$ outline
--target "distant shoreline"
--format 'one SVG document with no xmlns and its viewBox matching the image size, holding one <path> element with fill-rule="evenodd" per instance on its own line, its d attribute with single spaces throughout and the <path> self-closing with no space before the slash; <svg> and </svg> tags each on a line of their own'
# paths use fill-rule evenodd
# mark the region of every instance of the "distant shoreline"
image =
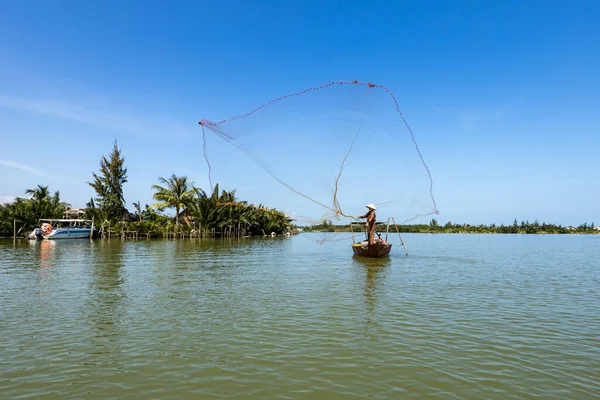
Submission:
<svg viewBox="0 0 600 400">
<path fill-rule="evenodd" d="M 396 225 L 390 224 L 389 227 L 382 226 L 378 227 L 378 232 L 381 233 L 387 230 L 391 233 L 414 233 L 437 234 L 441 233 L 448 234 L 562 234 L 600 234 L 600 230 L 597 226 L 584 224 L 578 227 L 567 227 L 545 224 L 534 223 L 526 225 L 497 226 L 493 225 L 483 225 L 475 226 L 471 225 L 447 224 L 444 226 L 434 224 L 427 225 L 423 224 L 415 225 Z M 354 226 L 353 230 L 347 225 L 316 225 L 318 226 L 306 227 L 298 226 L 305 232 L 325 232 L 364 233 L 364 228 Z"/>
<path fill-rule="evenodd" d="M 523 232 L 485 232 L 463 231 L 456 232 L 442 231 L 420 231 L 416 232 L 410 231 L 400 231 L 401 234 L 409 233 L 412 234 L 458 234 L 481 235 L 591 235 L 600 234 L 600 231 L 589 231 L 583 232 L 579 231 L 561 232 L 537 232 L 533 233 Z M 191 237 L 186 236 L 174 238 L 156 237 L 145 238 L 141 237 L 136 239 L 132 238 L 123 239 L 119 237 L 109 238 L 85 239 L 69 239 L 53 240 L 51 241 L 67 242 L 89 240 L 133 240 L 137 241 L 156 240 L 219 240 L 224 239 L 231 240 L 231 237 Z M 322 230 L 306 230 L 301 233 L 353 233 L 349 230 L 328 231 Z M 0 236 L 0 240 L 29 240 L 36 241 L 32 239 L 22 236 L 18 236 L 15 238 L 11 236 Z M 270 235 L 266 237 L 260 236 L 245 237 L 235 238 L 236 240 L 245 239 L 271 239 Z M 389 235 L 397 234 L 396 230 L 390 230 Z M 353 231 L 358 235 L 365 233 L 361 231 Z M 381 234 L 386 232 L 377 231 Z M 276 236 L 280 238 L 283 236 Z"/>
<path fill-rule="evenodd" d="M 501 235 L 591 235 L 600 234 L 600 231 L 590 232 L 580 232 L 576 231 L 568 232 L 535 232 L 531 233 L 527 232 L 485 232 L 463 231 L 454 232 L 450 231 L 400 231 L 400 233 L 429 234 L 478 234 Z M 345 231 L 341 230 L 337 231 L 313 230 L 308 230 L 303 233 L 353 233 L 349 230 Z M 394 230 L 390 230 L 389 233 L 392 234 L 398 233 Z M 364 233 L 361 231 L 354 231 L 355 234 L 359 234 Z M 382 230 L 377 232 L 381 234 Z"/>
</svg>

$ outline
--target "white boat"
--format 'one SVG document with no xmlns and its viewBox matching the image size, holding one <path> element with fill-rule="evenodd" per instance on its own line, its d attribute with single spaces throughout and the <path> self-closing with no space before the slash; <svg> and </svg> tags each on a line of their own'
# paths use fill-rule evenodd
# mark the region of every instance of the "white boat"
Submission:
<svg viewBox="0 0 600 400">
<path fill-rule="evenodd" d="M 92 238 L 97 236 L 97 231 L 93 224 L 93 220 L 77 219 L 40 219 L 41 225 L 40 227 L 35 229 L 29 236 L 29 238 L 53 240 L 58 239 L 75 239 Z"/>
</svg>

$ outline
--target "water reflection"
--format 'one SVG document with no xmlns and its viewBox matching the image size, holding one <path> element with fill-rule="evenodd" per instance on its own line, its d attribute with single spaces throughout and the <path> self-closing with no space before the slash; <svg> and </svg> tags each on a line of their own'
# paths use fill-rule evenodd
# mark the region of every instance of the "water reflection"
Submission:
<svg viewBox="0 0 600 400">
<path fill-rule="evenodd" d="M 100 240 L 94 247 L 91 253 L 93 260 L 91 267 L 91 277 L 88 303 L 87 307 L 90 311 L 88 317 L 94 329 L 94 349 L 93 354 L 107 354 L 112 353 L 118 349 L 117 343 L 118 337 L 127 334 L 123 330 L 126 325 L 124 321 L 125 317 L 124 302 L 126 298 L 126 294 L 122 286 L 124 282 L 123 272 L 124 266 L 123 256 L 125 243 L 117 240 Z"/>
<path fill-rule="evenodd" d="M 47 268 L 51 266 L 51 261 L 53 253 L 55 248 L 56 242 L 47 240 L 40 241 L 40 266 L 43 270 L 43 268 Z"/>
<path fill-rule="evenodd" d="M 391 262 L 389 257 L 375 258 L 357 256 L 353 256 L 353 264 L 364 269 L 366 274 L 364 294 L 365 298 L 367 315 L 367 323 L 371 324 L 375 323 L 374 318 L 378 295 L 381 292 L 380 287 L 383 280 L 385 270 L 390 266 Z"/>
<path fill-rule="evenodd" d="M 52 292 L 50 282 L 51 274 L 54 264 L 54 255 L 56 244 L 54 241 L 43 240 L 45 241 L 32 241 L 34 245 L 39 244 L 39 266 L 40 288 L 40 294 L 48 295 Z"/>
</svg>

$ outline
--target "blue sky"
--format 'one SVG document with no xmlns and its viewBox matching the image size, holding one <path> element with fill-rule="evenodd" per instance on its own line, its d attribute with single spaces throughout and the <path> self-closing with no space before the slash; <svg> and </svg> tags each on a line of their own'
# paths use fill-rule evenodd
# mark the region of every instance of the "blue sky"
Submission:
<svg viewBox="0 0 600 400">
<path fill-rule="evenodd" d="M 511 223 L 514 218 L 569 224 L 600 221 L 598 173 L 599 137 L 598 94 L 600 90 L 600 25 L 596 22 L 600 4 L 593 1 L 428 1 L 416 2 L 300 1 L 139 2 L 3 1 L 0 21 L 0 199 L 23 195 L 25 190 L 41 183 L 61 192 L 63 199 L 81 208 L 95 194 L 88 184 L 102 156 L 109 153 L 115 138 L 123 150 L 130 175 L 124 192 L 130 209 L 132 202 L 152 203 L 152 186 L 159 176 L 186 175 L 200 187 L 208 187 L 207 171 L 202 154 L 201 132 L 196 122 L 203 118 L 218 120 L 243 112 L 277 96 L 334 80 L 364 80 L 386 85 L 396 94 L 403 113 L 412 127 L 433 176 L 440 222 Z M 316 213 L 290 196 L 273 197 L 259 189 L 273 184 L 269 176 L 255 175 L 251 190 L 232 174 L 220 184 L 228 189 L 237 188 L 240 197 L 303 215 Z M 364 211 L 363 205 L 373 201 L 367 192 L 364 199 L 353 198 L 349 205 L 353 214 Z M 377 177 L 372 183 L 375 188 L 390 184 L 389 178 Z M 317 173 L 310 162 L 303 163 L 305 174 Z M 261 150 L 277 152 L 277 142 Z"/>
</svg>

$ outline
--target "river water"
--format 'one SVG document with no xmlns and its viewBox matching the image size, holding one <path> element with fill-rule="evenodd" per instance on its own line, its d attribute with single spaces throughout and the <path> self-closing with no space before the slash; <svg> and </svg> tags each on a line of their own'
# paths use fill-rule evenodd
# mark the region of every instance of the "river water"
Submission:
<svg viewBox="0 0 600 400">
<path fill-rule="evenodd" d="M 516 399 L 600 399 L 600 235 L 403 235 L 409 253 L 406 257 L 396 237 L 390 258 L 370 260 L 353 258 L 348 241 L 315 244 L 309 234 L 285 238 L 233 240 L 144 240 L 0 241 L 0 399 L 175 399 L 222 398 L 341 399 L 363 398 Z"/>
</svg>

